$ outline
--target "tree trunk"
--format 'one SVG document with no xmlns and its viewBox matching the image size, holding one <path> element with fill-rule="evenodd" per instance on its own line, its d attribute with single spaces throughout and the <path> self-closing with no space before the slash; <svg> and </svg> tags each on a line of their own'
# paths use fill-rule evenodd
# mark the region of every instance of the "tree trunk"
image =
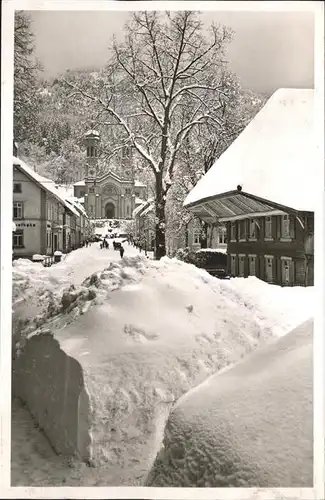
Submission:
<svg viewBox="0 0 325 500">
<path fill-rule="evenodd" d="M 185 226 L 185 247 L 186 249 L 189 245 L 189 232 L 188 228 L 189 224 L 187 223 Z"/>
<path fill-rule="evenodd" d="M 166 242 L 165 233 L 166 229 L 165 212 L 165 204 L 163 187 L 162 180 L 162 173 L 160 172 L 156 174 L 156 197 L 155 214 L 156 218 L 155 223 L 155 259 L 158 260 L 166 255 Z"/>
<path fill-rule="evenodd" d="M 201 248 L 205 249 L 207 248 L 208 238 L 208 227 L 207 223 L 204 223 L 202 230 L 202 233 L 200 238 L 200 242 Z"/>
</svg>

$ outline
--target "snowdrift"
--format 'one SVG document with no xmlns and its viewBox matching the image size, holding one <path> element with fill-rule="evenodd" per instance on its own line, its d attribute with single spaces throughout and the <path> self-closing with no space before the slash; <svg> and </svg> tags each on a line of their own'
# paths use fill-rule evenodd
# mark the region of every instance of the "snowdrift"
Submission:
<svg viewBox="0 0 325 500">
<path fill-rule="evenodd" d="M 301 317 L 307 318 L 312 315 L 313 288 L 296 290 L 275 288 L 279 293 L 272 296 L 273 306 L 263 311 L 261 293 L 268 294 L 271 286 L 257 280 L 246 280 L 247 286 L 240 286 L 241 280 L 222 281 L 191 265 L 165 258 L 158 262 L 138 256 L 113 262 L 105 269 L 92 275 L 80 285 L 61 290 L 60 300 L 52 301 L 51 314 L 39 317 L 39 327 L 28 325 L 25 342 L 15 363 L 15 394 L 24 401 L 49 438 L 55 450 L 65 454 L 73 453 L 94 465 L 106 463 L 132 470 L 132 466 L 140 463 L 146 475 L 160 448 L 165 424 L 170 410 L 179 397 L 219 370 L 236 361 L 273 337 L 273 325 L 279 314 L 287 320 L 277 324 L 276 334 L 282 335 L 298 323 Z M 246 291 L 258 286 L 257 294 Z M 288 300 L 290 293 L 295 296 L 295 300 Z"/>
<path fill-rule="evenodd" d="M 166 425 L 163 446 L 146 481 L 146 486 L 191 487 L 313 487 L 313 404 L 312 334 L 313 324 L 310 320 L 279 340 L 262 349 L 258 350 L 243 361 L 211 377 L 182 397 L 172 411 Z"/>
</svg>

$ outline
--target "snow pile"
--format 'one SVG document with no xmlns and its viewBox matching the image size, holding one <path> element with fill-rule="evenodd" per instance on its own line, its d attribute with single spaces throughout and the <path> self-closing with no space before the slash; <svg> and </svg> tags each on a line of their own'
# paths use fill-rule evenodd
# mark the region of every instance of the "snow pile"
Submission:
<svg viewBox="0 0 325 500">
<path fill-rule="evenodd" d="M 179 399 L 168 419 L 162 448 L 146 481 L 146 486 L 183 487 L 313 487 L 313 351 L 312 340 L 313 322 L 309 321 L 279 340 L 254 353 L 243 361 L 214 375 Z"/>
<path fill-rule="evenodd" d="M 175 259 L 149 260 L 140 255 L 113 262 L 103 270 L 95 273 L 84 281 L 82 285 L 63 290 L 55 305 L 55 311 L 35 330 L 29 333 L 29 342 L 36 338 L 41 339 L 43 333 L 51 334 L 63 352 L 75 359 L 82 367 L 85 386 L 90 399 L 89 434 L 91 438 L 90 459 L 94 464 L 109 463 L 113 467 L 125 467 L 131 470 L 134 464 L 140 464 L 144 472 L 148 471 L 160 447 L 165 422 L 171 407 L 180 396 L 222 368 L 236 361 L 273 337 L 272 327 L 280 310 L 286 317 L 286 326 L 277 326 L 277 334 L 287 333 L 287 324 L 297 324 L 293 313 L 298 304 L 289 306 L 275 296 L 271 299 L 277 303 L 269 315 L 262 310 L 262 303 L 257 308 L 257 314 L 253 308 L 253 295 L 247 299 L 247 290 L 236 285 L 238 280 L 227 282 L 213 278 L 204 271 Z M 312 297 L 312 289 L 303 289 L 305 293 L 304 311 L 307 319 L 311 314 L 309 302 Z M 264 282 L 264 294 L 272 288 Z M 55 370 L 49 355 L 49 370 Z M 48 270 L 60 270 L 61 263 Z"/>
<path fill-rule="evenodd" d="M 39 262 L 33 262 L 28 259 L 18 259 L 13 261 L 12 282 L 12 302 L 13 306 L 12 329 L 14 344 L 18 343 L 30 333 L 41 327 L 48 319 L 60 313 L 62 294 L 72 285 L 80 285 L 89 275 L 107 266 L 109 261 L 120 259 L 119 252 L 101 250 L 94 243 L 91 247 L 78 249 L 63 256 L 61 262 L 49 267 L 45 267 Z M 134 247 L 126 246 L 126 254 L 138 253 Z"/>
<path fill-rule="evenodd" d="M 213 252 L 211 253 L 219 252 L 225 254 L 227 254 L 227 248 L 219 247 L 215 247 L 217 248 L 200 248 L 200 249 L 196 251 L 196 253 L 205 252 Z"/>
<path fill-rule="evenodd" d="M 249 309 L 254 316 L 255 320 L 264 327 L 268 326 L 276 336 L 282 336 L 314 315 L 314 302 L 315 294 L 314 287 L 282 287 L 275 285 L 270 285 L 263 281 L 253 276 L 246 278 L 233 278 L 226 283 L 229 293 L 234 293 L 233 300 L 238 301 L 244 300 L 245 307 Z"/>
</svg>

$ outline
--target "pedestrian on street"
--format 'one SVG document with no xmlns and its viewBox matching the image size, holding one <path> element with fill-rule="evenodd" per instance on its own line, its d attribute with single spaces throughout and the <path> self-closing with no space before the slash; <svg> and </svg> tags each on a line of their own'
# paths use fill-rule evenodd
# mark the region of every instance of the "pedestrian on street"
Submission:
<svg viewBox="0 0 325 500">
<path fill-rule="evenodd" d="M 121 244 L 120 250 L 120 254 L 121 258 L 123 258 L 124 252 L 124 248 Z"/>
</svg>

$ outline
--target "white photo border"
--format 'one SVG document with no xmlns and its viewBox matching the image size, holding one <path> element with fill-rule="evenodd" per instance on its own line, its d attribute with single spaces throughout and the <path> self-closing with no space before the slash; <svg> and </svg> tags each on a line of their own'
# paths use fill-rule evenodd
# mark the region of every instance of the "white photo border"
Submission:
<svg viewBox="0 0 325 500">
<path fill-rule="evenodd" d="M 322 1 L 201 1 L 138 1 L 134 2 L 103 0 L 2 0 L 1 58 L 1 244 L 0 375 L 1 386 L 0 397 L 0 498 L 31 498 L 108 499 L 193 500 L 221 499 L 238 500 L 276 500 L 285 499 L 318 500 L 324 497 L 324 306 L 325 302 L 324 253 L 325 232 L 324 227 L 325 199 L 324 166 L 324 5 Z M 11 410 L 11 339 L 12 235 L 12 154 L 13 132 L 13 42 L 14 10 L 77 10 L 81 11 L 110 10 L 132 11 L 139 10 L 181 10 L 180 9 L 210 11 L 311 11 L 315 16 L 315 111 L 317 126 L 318 161 L 320 165 L 320 192 L 314 195 L 319 198 L 318 208 L 315 214 L 315 282 L 316 296 L 314 348 L 314 487 L 309 489 L 282 488 L 156 488 L 134 487 L 49 487 L 45 488 L 27 487 L 10 487 Z"/>
</svg>

